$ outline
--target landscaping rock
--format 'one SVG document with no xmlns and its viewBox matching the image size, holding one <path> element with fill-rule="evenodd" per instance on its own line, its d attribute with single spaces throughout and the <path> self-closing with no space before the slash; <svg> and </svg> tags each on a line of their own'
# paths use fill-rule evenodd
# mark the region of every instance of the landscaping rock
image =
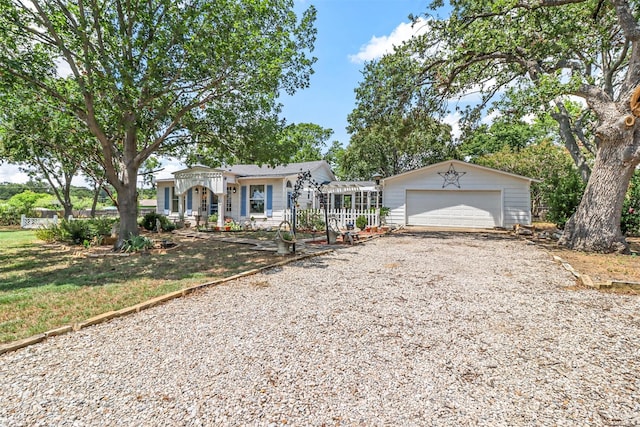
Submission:
<svg viewBox="0 0 640 427">
<path fill-rule="evenodd" d="M 0 356 L 0 425 L 219 425 L 223 426 L 324 425 L 456 426 L 461 425 L 521 426 L 542 425 L 637 425 L 640 408 L 640 374 L 637 363 L 640 334 L 638 297 L 575 288 L 574 275 L 552 261 L 544 251 L 522 240 L 496 235 L 412 232 L 410 236 L 399 233 L 227 282 L 137 313 L 55 338 Z"/>
</svg>

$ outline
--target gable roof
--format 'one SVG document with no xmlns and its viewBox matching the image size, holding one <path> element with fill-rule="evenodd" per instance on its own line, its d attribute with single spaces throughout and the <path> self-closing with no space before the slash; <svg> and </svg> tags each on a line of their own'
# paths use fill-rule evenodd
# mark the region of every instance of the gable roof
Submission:
<svg viewBox="0 0 640 427">
<path fill-rule="evenodd" d="M 196 172 L 201 171 L 205 172 L 214 171 L 221 171 L 221 169 L 214 168 L 210 168 L 210 167 L 198 164 L 199 165 L 194 165 L 190 167 L 172 172 L 172 175 L 181 174 L 181 173 L 190 172 Z"/>
<path fill-rule="evenodd" d="M 260 166 L 251 164 L 228 166 L 219 169 L 230 172 L 241 177 L 272 177 L 296 175 L 300 172 L 308 170 L 313 171 L 322 167 L 326 166 L 329 171 L 330 168 L 327 162 L 323 160 L 317 161 L 295 163 L 291 163 L 287 165 L 280 165 L 273 167 L 266 165 Z"/>
<path fill-rule="evenodd" d="M 259 166 L 254 164 L 245 164 L 229 166 L 222 166 L 218 168 L 211 168 L 201 165 L 195 165 L 190 168 L 179 170 L 172 173 L 174 175 L 186 172 L 201 171 L 217 171 L 230 173 L 241 178 L 275 178 L 296 175 L 300 172 L 308 170 L 312 172 L 321 168 L 325 168 L 330 176 L 335 177 L 329 164 L 324 160 L 307 162 L 293 163 L 272 167 L 268 165 Z M 170 181 L 173 179 L 166 179 L 163 181 Z"/>
<path fill-rule="evenodd" d="M 461 165 L 486 171 L 530 182 L 540 182 L 540 180 L 519 175 L 479 165 L 453 159 L 434 164 L 410 171 L 382 179 L 382 183 L 390 180 L 394 180 L 401 177 L 405 177 L 413 174 L 426 172 L 431 169 L 446 167 L 451 164 Z"/>
</svg>

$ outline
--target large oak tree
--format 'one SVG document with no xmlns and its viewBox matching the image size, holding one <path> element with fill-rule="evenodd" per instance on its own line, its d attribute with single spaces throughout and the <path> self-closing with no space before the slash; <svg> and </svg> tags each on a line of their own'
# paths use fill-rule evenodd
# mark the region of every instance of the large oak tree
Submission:
<svg viewBox="0 0 640 427">
<path fill-rule="evenodd" d="M 299 20 L 293 11 L 293 0 L 191 0 L 180 2 L 169 0 L 132 1 L 128 0 L 53 0 L 0 0 L 0 92 L 19 98 L 21 93 L 13 88 L 25 84 L 55 100 L 60 109 L 71 111 L 81 120 L 96 139 L 95 149 L 108 181 L 117 193 L 121 239 L 137 233 L 136 180 L 140 166 L 154 153 L 182 153 L 194 146 L 208 147 L 208 154 L 222 158 L 250 158 L 257 162 L 278 162 L 281 151 L 270 147 L 272 138 L 281 128 L 277 98 L 281 90 L 290 93 L 307 86 L 313 60 L 308 56 L 313 47 L 315 11 L 311 6 Z M 68 91 L 60 90 L 58 70 L 68 68 L 75 86 Z M 68 142 L 69 151 L 76 148 Z"/>
<path fill-rule="evenodd" d="M 430 30 L 405 46 L 397 55 L 413 59 L 420 68 L 408 81 L 415 84 L 410 92 L 420 94 L 418 98 L 434 110 L 445 111 L 452 98 L 473 92 L 481 94 L 478 106 L 469 110 L 469 118 L 478 118 L 478 113 L 505 91 L 513 99 L 518 99 L 520 108 L 536 111 L 548 110 L 558 122 L 561 135 L 582 175 L 588 182 L 580 204 L 565 228 L 561 243 L 577 250 L 612 252 L 629 250 L 619 225 L 621 210 L 629 181 L 640 160 L 640 143 L 639 122 L 634 119 L 640 112 L 630 101 L 640 82 L 640 27 L 638 23 L 639 3 L 634 0 L 453 0 L 448 9 L 442 9 L 443 0 L 430 3 L 435 14 L 447 10 L 446 18 L 430 16 L 425 20 L 416 20 L 416 25 L 430 25 Z M 582 114 L 575 116 L 566 107 L 570 96 L 581 97 L 586 106 Z M 596 155 L 592 167 L 587 161 L 584 154 L 590 150 Z M 413 102 L 413 97 L 399 97 L 396 103 Z"/>
<path fill-rule="evenodd" d="M 340 157 L 340 168 L 344 179 L 359 179 L 370 180 L 375 173 L 387 176 L 398 174 L 457 156 L 451 137 L 451 127 L 431 117 L 429 106 L 422 103 L 423 97 L 416 82 L 416 77 L 419 73 L 419 65 L 412 58 L 399 55 L 392 55 L 367 64 L 363 73 L 363 80 L 356 89 L 356 106 L 348 117 L 348 131 L 351 135 L 349 143 Z"/>
</svg>

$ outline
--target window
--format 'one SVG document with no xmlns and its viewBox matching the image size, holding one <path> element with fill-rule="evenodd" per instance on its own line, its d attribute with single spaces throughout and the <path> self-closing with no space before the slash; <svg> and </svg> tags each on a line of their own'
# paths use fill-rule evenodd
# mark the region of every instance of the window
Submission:
<svg viewBox="0 0 640 427">
<path fill-rule="evenodd" d="M 205 215 L 209 213 L 209 210 L 207 204 L 207 189 L 208 188 L 204 187 L 201 190 L 201 196 L 200 207 L 199 212 Z"/>
<path fill-rule="evenodd" d="M 356 192 L 355 195 L 355 208 L 359 210 L 363 210 L 367 208 L 367 204 L 366 195 L 361 192 Z"/>
<path fill-rule="evenodd" d="M 172 201 L 172 205 L 171 212 L 179 212 L 179 198 L 175 191 L 175 187 L 171 187 Z"/>
<path fill-rule="evenodd" d="M 225 199 L 226 207 L 226 212 L 231 213 L 232 211 L 232 198 L 233 188 L 229 186 L 227 186 L 226 195 L 226 201 Z"/>
<path fill-rule="evenodd" d="M 344 195 L 343 200 L 343 207 L 346 209 L 351 209 L 352 207 L 352 195 Z"/>
<path fill-rule="evenodd" d="M 290 209 L 292 208 L 292 195 L 293 191 L 291 181 L 287 181 L 286 184 L 287 204 L 287 208 Z"/>
<path fill-rule="evenodd" d="M 264 185 L 250 185 L 249 200 L 250 210 L 250 214 L 265 214 L 265 190 Z"/>
</svg>

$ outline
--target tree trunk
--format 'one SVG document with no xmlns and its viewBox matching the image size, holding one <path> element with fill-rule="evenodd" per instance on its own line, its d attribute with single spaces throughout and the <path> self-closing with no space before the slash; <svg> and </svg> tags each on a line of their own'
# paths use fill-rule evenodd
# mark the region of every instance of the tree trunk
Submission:
<svg viewBox="0 0 640 427">
<path fill-rule="evenodd" d="M 65 203 L 63 204 L 64 210 L 64 218 L 67 219 L 73 214 L 73 210 L 72 212 L 73 207 L 71 203 Z"/>
<path fill-rule="evenodd" d="M 609 253 L 613 252 L 628 253 L 629 249 L 620 227 L 621 213 L 626 192 L 638 161 L 626 155 L 626 144 L 607 143 L 603 141 L 598 150 L 595 163 L 581 201 L 576 211 L 566 224 L 559 244 L 574 250 Z"/>
<path fill-rule="evenodd" d="M 95 183 L 93 193 L 93 197 L 90 216 L 93 218 L 95 218 L 96 211 L 100 190 L 101 187 Z"/>
<path fill-rule="evenodd" d="M 115 249 L 121 248 L 124 241 L 139 234 L 139 229 L 137 221 L 138 217 L 137 194 L 137 189 L 135 184 L 121 186 L 117 194 L 119 217 L 120 215 L 120 223 L 118 240 L 115 245 Z"/>
<path fill-rule="evenodd" d="M 73 206 L 70 193 L 72 175 L 67 175 L 65 181 L 65 185 L 63 189 L 63 196 L 64 218 L 68 218 L 72 213 Z"/>
<path fill-rule="evenodd" d="M 564 105 L 558 102 L 556 105 L 559 111 L 552 112 L 551 115 L 559 124 L 559 133 L 577 168 L 583 181 L 586 183 L 590 179 L 591 170 L 581 149 L 574 135 L 571 124 L 571 121 Z"/>
</svg>

